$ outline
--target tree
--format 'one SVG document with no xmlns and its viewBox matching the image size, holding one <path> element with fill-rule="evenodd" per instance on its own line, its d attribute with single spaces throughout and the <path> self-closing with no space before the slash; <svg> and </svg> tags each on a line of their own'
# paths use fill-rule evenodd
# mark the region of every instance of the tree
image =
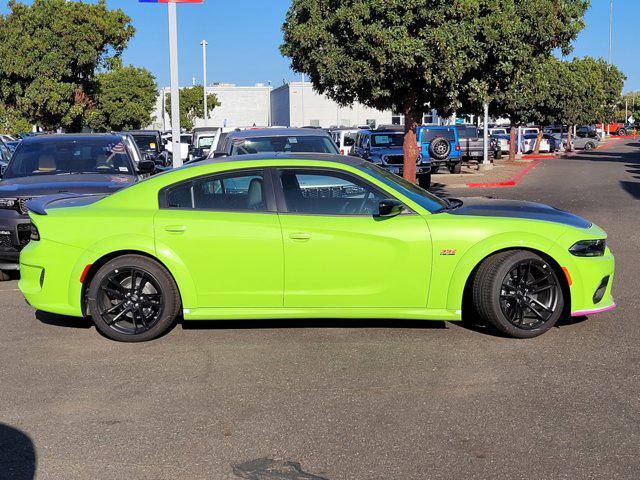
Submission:
<svg viewBox="0 0 640 480">
<path fill-rule="evenodd" d="M 27 132 L 31 131 L 32 127 L 29 121 L 14 109 L 5 107 L 1 102 L 0 105 L 0 133 L 7 134 L 11 134 Z"/>
<path fill-rule="evenodd" d="M 125 67 L 118 63 L 113 68 L 96 76 L 97 87 L 94 98 L 95 106 L 87 114 L 87 124 L 94 129 L 102 131 L 113 130 L 117 131 L 138 129 L 152 122 L 151 113 L 154 108 L 158 93 L 154 77 L 147 69 L 130 66 Z"/>
<path fill-rule="evenodd" d="M 281 52 L 290 58 L 293 71 L 307 73 L 317 91 L 344 105 L 358 101 L 372 108 L 401 112 L 405 115 L 404 177 L 415 182 L 415 163 L 418 153 L 415 128 L 427 106 L 447 115 L 459 106 L 466 111 L 480 112 L 482 103 L 491 100 L 498 102 L 502 91 L 527 65 L 557 48 L 567 51 L 572 40 L 583 26 L 582 18 L 588 2 L 584 0 L 468 0 L 464 1 L 438 0 L 293 0 L 283 27 L 284 37 Z"/>
<path fill-rule="evenodd" d="M 180 105 L 180 125 L 187 130 L 191 130 L 194 126 L 196 118 L 202 118 L 204 115 L 204 98 L 203 87 L 197 85 L 190 87 L 180 89 L 179 95 Z M 220 104 L 215 94 L 207 94 L 207 100 L 208 108 L 211 110 Z M 166 101 L 166 111 L 171 117 L 171 95 L 169 94 Z"/>
<path fill-rule="evenodd" d="M 96 68 L 107 68 L 115 57 L 119 57 L 134 32 L 129 17 L 120 10 L 107 10 L 105 0 L 100 0 L 94 4 L 77 1 L 53 0 L 35 0 L 29 5 L 9 0 L 10 14 L 0 17 L 0 100 L 11 108 L 15 108 L 31 121 L 51 130 L 60 127 L 76 132 L 82 128 L 84 114 L 93 104 Z"/>
</svg>

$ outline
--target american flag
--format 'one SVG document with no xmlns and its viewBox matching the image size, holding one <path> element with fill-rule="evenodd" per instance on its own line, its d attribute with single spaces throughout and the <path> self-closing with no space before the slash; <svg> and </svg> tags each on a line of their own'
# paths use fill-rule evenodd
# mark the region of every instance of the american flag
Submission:
<svg viewBox="0 0 640 480">
<path fill-rule="evenodd" d="M 126 149 L 123 143 L 121 142 L 120 142 L 116 144 L 111 148 L 111 152 L 115 154 L 122 154 L 126 153 Z"/>
</svg>

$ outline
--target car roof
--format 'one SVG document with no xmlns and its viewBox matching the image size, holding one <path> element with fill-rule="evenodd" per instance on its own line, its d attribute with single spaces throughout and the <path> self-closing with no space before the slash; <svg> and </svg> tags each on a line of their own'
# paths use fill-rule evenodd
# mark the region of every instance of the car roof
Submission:
<svg viewBox="0 0 640 480">
<path fill-rule="evenodd" d="M 264 137 L 293 136 L 311 136 L 315 137 L 320 136 L 329 136 L 327 132 L 321 129 L 297 128 L 262 128 L 258 129 L 252 129 L 240 131 L 234 131 L 229 133 L 228 138 L 249 138 Z"/>
<path fill-rule="evenodd" d="M 237 155 L 225 157 L 213 158 L 204 160 L 191 165 L 199 165 L 229 163 L 250 161 L 271 160 L 299 160 L 303 166 L 305 161 L 318 161 L 331 162 L 351 166 L 358 166 L 368 162 L 361 158 L 334 154 L 312 153 L 289 153 L 274 152 L 270 153 Z"/>
<path fill-rule="evenodd" d="M 102 138 L 111 140 L 115 142 L 120 141 L 121 137 L 119 134 L 113 133 L 103 133 L 97 134 L 93 133 L 91 134 L 56 134 L 33 136 L 28 136 L 21 140 L 21 143 L 26 144 L 44 143 L 56 140 L 80 141 L 85 139 L 98 138 Z"/>
<path fill-rule="evenodd" d="M 135 135 L 140 134 L 144 134 L 151 135 L 149 134 L 157 135 L 161 135 L 161 132 L 158 130 L 132 130 L 128 131 L 123 131 L 119 133 Z"/>
</svg>

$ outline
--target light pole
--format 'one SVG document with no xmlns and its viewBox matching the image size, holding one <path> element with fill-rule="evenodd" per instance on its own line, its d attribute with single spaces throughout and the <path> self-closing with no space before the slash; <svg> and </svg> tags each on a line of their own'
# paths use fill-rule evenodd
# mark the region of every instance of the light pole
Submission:
<svg viewBox="0 0 640 480">
<path fill-rule="evenodd" d="M 202 48 L 203 73 L 203 87 L 204 109 L 204 122 L 206 127 L 208 117 L 207 92 L 206 87 L 207 89 L 207 78 L 206 55 L 206 48 L 208 44 L 206 40 L 202 40 L 201 44 Z"/>
<path fill-rule="evenodd" d="M 180 139 L 180 119 L 179 96 L 178 59 L 177 34 L 177 11 L 175 2 L 168 2 L 168 9 L 169 36 L 170 62 L 171 98 L 172 148 L 172 158 L 173 168 L 177 168 L 182 166 Z"/>
<path fill-rule="evenodd" d="M 610 10 L 609 41 L 608 62 L 609 65 L 611 65 L 612 45 L 612 30 L 613 8 L 613 0 L 610 0 Z"/>
</svg>

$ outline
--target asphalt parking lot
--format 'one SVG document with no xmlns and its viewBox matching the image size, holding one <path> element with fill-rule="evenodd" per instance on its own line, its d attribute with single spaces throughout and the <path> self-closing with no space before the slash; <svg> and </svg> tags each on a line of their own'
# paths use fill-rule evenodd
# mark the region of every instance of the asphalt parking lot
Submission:
<svg viewBox="0 0 640 480">
<path fill-rule="evenodd" d="M 614 288 L 618 310 L 567 322 L 533 340 L 506 339 L 453 323 L 389 321 L 210 322 L 179 326 L 160 340 L 144 344 L 121 344 L 108 341 L 83 321 L 37 313 L 25 304 L 14 280 L 0 285 L 0 478 L 111 479 L 261 479 L 329 480 L 490 478 L 495 479 L 636 479 L 640 477 L 640 366 L 637 289 L 640 284 L 640 143 L 630 139 L 606 149 L 543 162 L 516 187 L 489 190 L 450 189 L 451 196 L 487 195 L 539 201 L 583 215 L 607 230 L 618 265 Z"/>
</svg>

